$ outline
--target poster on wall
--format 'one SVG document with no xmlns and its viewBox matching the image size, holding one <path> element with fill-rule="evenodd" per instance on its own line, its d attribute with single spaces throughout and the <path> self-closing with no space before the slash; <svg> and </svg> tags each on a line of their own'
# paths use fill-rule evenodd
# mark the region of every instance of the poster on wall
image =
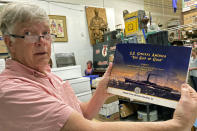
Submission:
<svg viewBox="0 0 197 131">
<path fill-rule="evenodd" d="M 0 59 L 5 58 L 9 57 L 8 56 L 8 51 L 3 39 L 2 34 L 0 31 Z"/>
<path fill-rule="evenodd" d="M 3 40 L 2 41 L 2 36 L 0 36 L 0 53 L 8 53 L 7 48 Z"/>
<path fill-rule="evenodd" d="M 90 7 L 86 7 L 86 15 L 88 26 L 90 41 L 90 42 L 93 46 L 97 41 L 97 43 L 99 42 L 103 42 L 103 35 L 104 33 L 107 29 L 107 24 L 108 26 L 107 21 L 106 12 L 105 8 L 100 8 Z"/>
<path fill-rule="evenodd" d="M 51 34 L 57 35 L 56 36 L 55 42 L 67 42 L 68 40 L 67 32 L 66 21 L 66 16 L 65 16 L 49 15 L 50 23 L 50 28 Z"/>
<path fill-rule="evenodd" d="M 8 51 L 3 39 L 2 33 L 0 31 L 0 53 L 8 53 Z"/>
</svg>

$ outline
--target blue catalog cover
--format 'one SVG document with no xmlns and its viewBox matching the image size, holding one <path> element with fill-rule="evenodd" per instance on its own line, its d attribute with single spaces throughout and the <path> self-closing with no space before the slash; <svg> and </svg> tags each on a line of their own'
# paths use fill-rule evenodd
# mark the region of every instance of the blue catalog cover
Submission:
<svg viewBox="0 0 197 131">
<path fill-rule="evenodd" d="M 164 106 L 172 108 L 175 108 L 177 103 L 180 98 L 180 90 L 181 84 L 186 82 L 191 51 L 190 47 L 166 46 L 153 45 L 149 44 L 117 44 L 116 49 L 114 57 L 113 66 L 108 86 L 108 92 L 114 94 L 130 98 L 134 100 L 142 101 Z"/>
</svg>

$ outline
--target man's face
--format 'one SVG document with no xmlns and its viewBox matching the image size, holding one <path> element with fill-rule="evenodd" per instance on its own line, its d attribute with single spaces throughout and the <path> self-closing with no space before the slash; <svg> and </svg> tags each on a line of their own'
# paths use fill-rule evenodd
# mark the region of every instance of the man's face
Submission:
<svg viewBox="0 0 197 131">
<path fill-rule="evenodd" d="M 10 43 L 8 47 L 9 48 L 13 59 L 31 68 L 35 69 L 39 71 L 43 71 L 42 69 L 47 65 L 50 59 L 51 53 L 51 41 L 46 41 L 44 38 L 40 37 L 40 40 L 37 42 L 32 43 L 31 41 L 26 41 L 25 39 L 21 38 L 14 38 L 14 41 L 11 41 L 11 45 Z M 47 22 L 40 22 L 36 21 L 38 22 L 31 22 L 18 24 L 12 34 L 23 36 L 28 35 L 35 35 L 42 36 L 46 34 L 50 34 L 50 30 L 49 25 Z"/>
</svg>

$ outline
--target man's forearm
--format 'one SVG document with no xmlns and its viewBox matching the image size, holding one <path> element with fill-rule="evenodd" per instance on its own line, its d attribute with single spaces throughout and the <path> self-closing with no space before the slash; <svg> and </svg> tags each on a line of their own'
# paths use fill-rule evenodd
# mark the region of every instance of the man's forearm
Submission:
<svg viewBox="0 0 197 131">
<path fill-rule="evenodd" d="M 102 97 L 102 96 L 99 91 L 98 89 L 93 95 L 93 96 L 89 102 L 87 103 L 81 103 L 81 107 L 83 112 L 84 117 L 88 119 L 92 119 L 96 114 L 98 114 L 99 111 L 106 99 L 106 97 Z"/>
<path fill-rule="evenodd" d="M 192 130 L 186 125 L 185 126 L 183 125 L 178 124 L 175 120 L 168 120 L 170 121 L 156 122 L 98 122 L 97 125 L 97 129 L 104 131 L 109 131 L 107 130 L 114 131 L 146 131 L 188 131 Z M 95 131 L 97 131 L 96 129 Z"/>
<path fill-rule="evenodd" d="M 185 123 L 186 124 L 180 124 L 179 121 L 178 121 L 174 119 L 168 121 L 158 122 L 100 122 L 90 121 L 84 118 L 78 113 L 72 113 L 68 120 L 65 124 L 61 131 L 73 131 L 77 130 L 90 131 L 190 131 L 191 128 L 189 124 Z"/>
</svg>

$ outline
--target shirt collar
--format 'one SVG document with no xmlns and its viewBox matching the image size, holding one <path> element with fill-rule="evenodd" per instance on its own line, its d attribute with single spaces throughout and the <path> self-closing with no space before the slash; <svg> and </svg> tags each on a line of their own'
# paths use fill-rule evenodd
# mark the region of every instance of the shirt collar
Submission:
<svg viewBox="0 0 197 131">
<path fill-rule="evenodd" d="M 10 59 L 6 60 L 6 67 L 4 68 L 9 69 L 13 70 L 11 71 L 15 71 L 15 72 L 24 74 L 24 73 L 28 74 L 33 75 L 36 77 L 46 77 L 48 73 L 49 74 L 51 71 L 51 69 L 49 65 L 45 65 L 47 66 L 45 68 L 44 66 L 46 74 L 40 72 L 36 70 L 26 66 L 14 60 Z"/>
</svg>

